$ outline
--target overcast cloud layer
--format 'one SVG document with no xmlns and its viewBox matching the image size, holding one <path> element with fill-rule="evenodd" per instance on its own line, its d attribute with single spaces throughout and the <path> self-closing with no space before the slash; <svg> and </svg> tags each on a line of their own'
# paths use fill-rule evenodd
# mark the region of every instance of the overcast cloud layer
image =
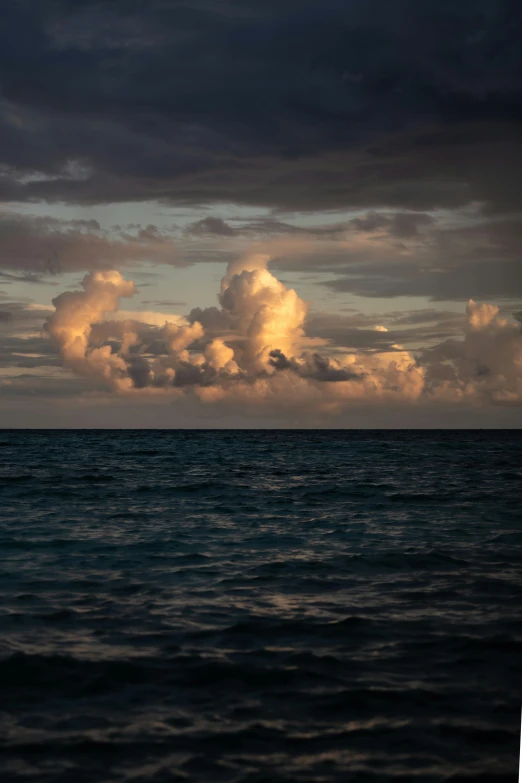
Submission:
<svg viewBox="0 0 522 783">
<path fill-rule="evenodd" d="M 0 41 L 3 104 L 0 131 L 4 160 L 3 195 L 14 200 L 43 197 L 84 201 L 105 201 L 158 198 L 187 203 L 221 200 L 294 208 L 389 206 L 423 209 L 482 201 L 495 210 L 520 207 L 520 59 L 521 15 L 519 5 L 511 0 L 440 1 L 326 0 L 322 3 L 290 0 L 193 1 L 161 0 L 107 2 L 60 0 L 5 0 Z"/>
</svg>

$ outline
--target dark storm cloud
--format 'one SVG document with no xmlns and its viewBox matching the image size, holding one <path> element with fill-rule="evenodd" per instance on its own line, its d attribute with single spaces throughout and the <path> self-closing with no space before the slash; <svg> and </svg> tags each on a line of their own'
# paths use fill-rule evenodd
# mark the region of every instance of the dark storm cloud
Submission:
<svg viewBox="0 0 522 783">
<path fill-rule="evenodd" d="M 0 173 L 0 197 L 11 200 L 47 198 L 72 202 L 92 202 L 157 199 L 181 203 L 229 201 L 292 209 L 388 206 L 427 210 L 439 205 L 456 206 L 475 200 L 489 203 L 491 209 L 504 210 L 522 202 L 519 184 L 522 165 L 519 138 L 521 115 L 521 13 L 515 0 L 427 0 L 421 4 L 412 0 L 324 0 L 243 0 L 239 2 L 134 1 L 4 0 L 0 36 L 0 146 L 4 163 Z M 412 223 L 401 228 L 409 235 Z"/>
</svg>

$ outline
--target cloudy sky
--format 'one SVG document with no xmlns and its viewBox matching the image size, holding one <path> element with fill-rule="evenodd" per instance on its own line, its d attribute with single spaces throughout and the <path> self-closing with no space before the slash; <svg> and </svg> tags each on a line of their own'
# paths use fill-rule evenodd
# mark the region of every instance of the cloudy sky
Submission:
<svg viewBox="0 0 522 783">
<path fill-rule="evenodd" d="M 522 11 L 515 0 L 276 0 L 3 0 L 0 45 L 0 427 L 288 427 L 522 427 L 522 93 Z"/>
</svg>

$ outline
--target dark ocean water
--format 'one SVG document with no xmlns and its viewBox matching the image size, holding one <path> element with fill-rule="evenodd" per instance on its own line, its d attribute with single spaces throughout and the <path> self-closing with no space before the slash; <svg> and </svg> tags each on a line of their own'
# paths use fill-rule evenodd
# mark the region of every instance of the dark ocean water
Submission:
<svg viewBox="0 0 522 783">
<path fill-rule="evenodd" d="M 267 781 L 510 781 L 517 780 L 522 692 L 522 432 L 155 431 L 115 432 L 2 432 L 0 439 L 0 781 L 12 781 L 156 781 Z"/>
</svg>

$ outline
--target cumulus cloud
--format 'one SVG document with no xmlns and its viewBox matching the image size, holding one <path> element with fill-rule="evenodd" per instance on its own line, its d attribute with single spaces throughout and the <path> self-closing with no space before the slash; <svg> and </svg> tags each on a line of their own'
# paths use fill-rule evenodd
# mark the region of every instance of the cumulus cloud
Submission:
<svg viewBox="0 0 522 783">
<path fill-rule="evenodd" d="M 463 339 L 449 339 L 415 356 L 398 342 L 378 344 L 394 337 L 379 324 L 363 331 L 376 336 L 373 350 L 343 350 L 324 337 L 315 345 L 305 331 L 308 306 L 293 289 L 288 288 L 267 269 L 267 255 L 252 254 L 230 264 L 221 284 L 218 307 L 199 311 L 200 319 L 167 316 L 164 323 L 146 323 L 133 317 L 117 318 L 121 298 L 135 295 L 135 285 L 116 271 L 92 272 L 83 279 L 83 291 L 61 293 L 53 302 L 55 310 L 47 322 L 47 331 L 58 347 L 65 366 L 76 373 L 123 394 L 193 394 L 203 402 L 245 405 L 294 406 L 334 413 L 354 403 L 422 402 L 432 400 L 455 403 L 462 400 L 491 404 L 520 404 L 522 400 L 522 339 L 520 323 L 501 317 L 496 306 L 468 301 Z"/>
<path fill-rule="evenodd" d="M 446 400 L 474 400 L 499 404 L 522 404 L 522 328 L 520 323 L 499 316 L 499 308 L 488 303 L 478 304 L 471 299 L 466 306 L 467 321 L 464 340 L 448 340 L 426 352 L 431 390 L 434 397 Z"/>
<path fill-rule="evenodd" d="M 120 297 L 131 297 L 136 291 L 134 282 L 125 280 L 118 271 L 102 271 L 88 274 L 83 281 L 83 292 L 66 292 L 53 299 L 55 311 L 46 324 L 47 330 L 59 348 L 66 366 L 81 375 L 106 381 L 113 388 L 118 391 L 124 391 L 132 386 L 127 364 L 120 354 L 113 352 L 110 344 L 95 348 L 89 343 L 93 325 L 103 320 L 106 314 L 118 310 Z M 131 331 L 124 334 L 123 349 L 135 342 L 135 335 Z"/>
<path fill-rule="evenodd" d="M 258 370 L 266 370 L 269 365 L 270 351 L 278 349 L 291 355 L 299 350 L 299 345 L 304 335 L 303 326 L 308 307 L 293 289 L 288 289 L 266 269 L 266 264 L 269 259 L 266 255 L 255 255 L 246 258 L 243 262 L 232 264 L 222 282 L 220 301 L 223 309 L 228 313 L 237 332 L 245 338 L 242 344 L 242 358 L 244 366 Z"/>
</svg>

